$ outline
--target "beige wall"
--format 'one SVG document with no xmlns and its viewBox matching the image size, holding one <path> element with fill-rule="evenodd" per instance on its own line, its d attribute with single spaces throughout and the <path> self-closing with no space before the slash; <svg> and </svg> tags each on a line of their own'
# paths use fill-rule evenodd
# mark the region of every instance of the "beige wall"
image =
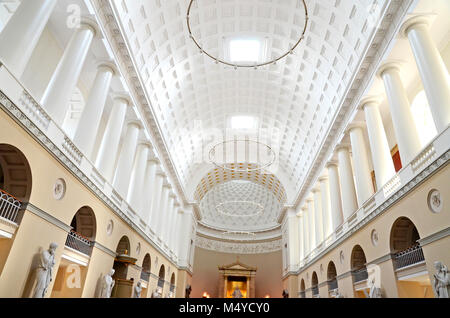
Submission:
<svg viewBox="0 0 450 318">
<path fill-rule="evenodd" d="M 71 223 L 73 217 L 79 208 L 86 205 L 91 207 L 95 214 L 97 228 L 95 240 L 111 250 L 115 251 L 120 238 L 125 235 L 129 238 L 131 247 L 130 256 L 137 258 L 137 265 L 141 266 L 146 253 L 150 253 L 152 262 L 151 270 L 153 274 L 158 275 L 160 266 L 164 264 L 166 271 L 166 280 L 170 280 L 171 274 L 175 271 L 177 276 L 176 266 L 170 262 L 116 215 L 83 184 L 79 181 L 33 139 L 6 114 L 0 109 L 0 143 L 9 144 L 19 149 L 26 157 L 30 166 L 32 177 L 32 189 L 29 202 L 67 225 Z M 54 273 L 56 275 L 61 255 L 67 234 L 66 232 L 31 212 L 27 211 L 13 239 L 13 243 L 6 263 L 0 277 L 0 297 L 21 297 L 25 290 L 25 286 L 29 278 L 32 257 L 42 248 L 47 249 L 51 241 L 59 244 L 56 255 L 57 262 Z M 113 257 L 98 249 L 94 248 L 89 264 L 83 297 L 93 297 L 98 279 L 101 275 L 109 271 L 113 264 Z M 66 194 L 62 200 L 54 200 L 52 193 L 53 185 L 58 178 L 63 178 L 66 183 Z M 109 220 L 114 221 L 114 229 L 112 234 L 108 237 L 106 230 Z M 136 252 L 137 243 L 141 243 L 141 250 L 139 256 Z M 158 266 L 154 265 L 158 258 Z"/>
<path fill-rule="evenodd" d="M 267 294 L 274 298 L 281 297 L 283 288 L 281 279 L 282 271 L 282 260 L 281 251 L 263 254 L 239 254 L 221 253 L 196 247 L 195 252 L 192 281 L 192 290 L 191 297 L 196 298 L 201 297 L 205 291 L 213 298 L 218 297 L 219 279 L 219 273 L 218 266 L 230 264 L 236 262 L 238 255 L 240 262 L 250 266 L 257 267 L 255 279 L 255 292 L 257 298 L 262 298 Z"/>
<path fill-rule="evenodd" d="M 350 264 L 351 251 L 356 244 L 360 245 L 364 251 L 368 264 L 390 253 L 390 234 L 392 226 L 399 217 L 407 217 L 415 224 L 421 239 L 448 228 L 450 224 L 450 206 L 445 199 L 450 197 L 450 189 L 448 181 L 450 177 L 450 167 L 447 165 L 392 206 L 348 238 L 335 248 L 317 260 L 299 274 L 298 285 L 303 278 L 307 289 L 311 287 L 311 278 L 314 270 L 318 276 L 319 284 L 327 280 L 326 271 L 329 262 L 334 261 L 338 276 L 351 271 Z M 450 265 L 450 237 L 445 237 L 423 247 L 423 250 L 430 279 L 435 271 L 433 267 L 434 262 L 439 260 L 448 266 Z M 383 293 L 388 297 L 395 297 L 399 296 L 396 278 L 391 259 L 378 264 L 381 269 L 381 280 Z M 444 199 L 444 206 L 441 212 L 437 214 L 430 212 L 427 203 L 428 192 L 432 189 L 438 189 Z M 345 297 L 352 297 L 353 293 L 352 277 L 350 276 L 338 280 L 339 290 Z M 375 247 L 371 242 L 371 232 L 375 229 L 378 233 L 379 241 Z M 340 262 L 339 254 L 342 250 L 344 254 L 344 262 Z M 322 264 L 323 271 L 319 270 Z"/>
</svg>

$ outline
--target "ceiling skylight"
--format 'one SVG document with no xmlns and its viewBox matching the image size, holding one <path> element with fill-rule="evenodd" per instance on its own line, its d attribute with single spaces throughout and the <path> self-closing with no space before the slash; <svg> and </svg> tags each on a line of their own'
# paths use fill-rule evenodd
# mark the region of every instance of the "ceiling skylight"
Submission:
<svg viewBox="0 0 450 318">
<path fill-rule="evenodd" d="M 229 44 L 230 54 L 230 62 L 252 62 L 256 63 L 260 60 L 261 56 L 261 41 L 254 39 L 237 39 L 233 40 L 230 40 Z"/>
</svg>

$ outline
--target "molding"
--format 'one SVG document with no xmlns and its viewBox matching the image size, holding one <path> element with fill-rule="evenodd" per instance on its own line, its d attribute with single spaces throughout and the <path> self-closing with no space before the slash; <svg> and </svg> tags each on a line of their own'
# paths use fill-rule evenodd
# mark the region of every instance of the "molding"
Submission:
<svg viewBox="0 0 450 318">
<path fill-rule="evenodd" d="M 267 242 L 251 243 L 243 243 L 237 244 L 234 242 L 224 242 L 197 236 L 195 239 L 195 246 L 203 249 L 226 253 L 241 254 L 255 254 L 268 253 L 277 251 L 281 250 L 282 243 L 281 239 L 276 240 Z"/>
<path fill-rule="evenodd" d="M 428 236 L 424 238 L 418 240 L 418 241 L 422 247 L 444 238 L 448 236 L 450 236 L 450 227 L 448 227 L 444 229 Z"/>
<path fill-rule="evenodd" d="M 30 212 L 38 216 L 43 219 L 59 228 L 68 233 L 69 233 L 72 228 L 70 225 L 68 225 L 54 217 L 48 213 L 42 210 L 30 202 L 29 201 L 25 210 Z"/>
<path fill-rule="evenodd" d="M 117 253 L 111 250 L 107 247 L 103 245 L 97 241 L 94 241 L 94 247 L 97 248 L 107 254 L 113 257 L 114 259 L 117 255 Z"/>
<path fill-rule="evenodd" d="M 21 111 L 3 92 L 0 87 L 0 108 L 8 115 L 25 131 L 66 169 L 82 184 L 89 190 L 117 216 L 139 235 L 157 251 L 167 259 L 167 261 L 177 267 L 176 262 L 155 242 L 141 229 L 112 201 L 104 193 L 81 169 L 79 164 L 74 164 L 70 158 L 58 148 L 55 144 L 35 123 L 32 119 L 28 118 L 26 114 Z M 47 213 L 33 206 L 32 212 L 44 218 L 44 215 L 49 215 L 48 220 L 69 233 L 70 227 L 66 230 L 66 225 Z"/>
<path fill-rule="evenodd" d="M 387 254 L 376 259 L 366 263 L 366 265 L 370 265 L 373 264 L 377 265 L 392 259 L 394 254 L 390 253 Z"/>
<path fill-rule="evenodd" d="M 345 272 L 341 274 L 336 276 L 336 279 L 339 280 L 346 278 L 352 275 L 350 274 L 353 272 L 349 271 L 346 271 L 348 272 Z"/>
</svg>

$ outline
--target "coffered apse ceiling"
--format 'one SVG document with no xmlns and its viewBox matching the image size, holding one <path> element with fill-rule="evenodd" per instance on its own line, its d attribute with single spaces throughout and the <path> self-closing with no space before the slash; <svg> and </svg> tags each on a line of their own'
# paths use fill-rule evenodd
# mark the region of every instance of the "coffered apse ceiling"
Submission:
<svg viewBox="0 0 450 318">
<path fill-rule="evenodd" d="M 255 194 L 259 201 L 278 210 L 273 214 L 269 213 L 264 217 L 266 228 L 273 226 L 283 206 L 295 204 L 311 168 L 347 95 L 355 74 L 360 71 L 361 63 L 374 38 L 379 22 L 385 18 L 387 9 L 395 1 L 379 0 L 192 0 L 110 0 L 113 14 L 125 40 L 144 91 L 166 153 L 182 192 L 188 202 L 197 202 L 202 210 L 203 222 L 217 226 L 226 219 L 216 209 L 219 200 L 228 201 Z M 211 132 L 224 134 L 226 129 L 230 128 L 232 117 L 242 114 L 251 119 L 253 127 L 268 131 L 268 142 L 276 156 L 276 166 L 266 178 L 266 183 L 257 178 L 236 174 L 233 178 L 223 179 L 225 173 L 215 171 L 218 167 L 207 160 L 197 160 L 211 150 L 198 135 L 211 137 Z M 256 40 L 258 49 L 258 62 L 267 62 L 289 53 L 276 62 L 260 67 L 236 67 L 216 62 L 211 56 L 238 65 L 239 57 L 232 57 L 231 41 Z M 211 173 L 221 173 L 220 182 L 211 177 Z M 268 188 L 268 177 L 279 185 Z M 242 54 L 249 53 L 253 47 L 248 47 Z M 252 66 L 257 60 L 247 58 Z M 202 52 L 193 40 L 202 46 Z M 233 229 L 242 229 L 236 223 Z M 299 40 L 299 45 L 289 52 Z M 236 182 L 237 178 L 248 181 Z"/>
</svg>

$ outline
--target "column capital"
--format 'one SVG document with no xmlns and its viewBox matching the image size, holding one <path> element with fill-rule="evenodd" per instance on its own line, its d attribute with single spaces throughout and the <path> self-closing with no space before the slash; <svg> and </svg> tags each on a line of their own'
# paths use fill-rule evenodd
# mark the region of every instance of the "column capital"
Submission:
<svg viewBox="0 0 450 318">
<path fill-rule="evenodd" d="M 335 148 L 336 153 L 337 152 L 344 151 L 350 152 L 350 145 L 344 143 L 339 145 Z"/>
<path fill-rule="evenodd" d="M 132 106 L 132 104 L 133 104 L 130 96 L 128 92 L 122 91 L 124 92 L 111 92 L 110 95 L 113 100 L 120 100 L 124 101 L 127 105 L 128 106 Z"/>
<path fill-rule="evenodd" d="M 352 130 L 357 129 L 364 129 L 366 128 L 366 124 L 362 122 L 354 122 L 350 124 L 349 124 L 346 129 L 346 133 L 350 133 Z"/>
<path fill-rule="evenodd" d="M 126 126 L 128 126 L 132 125 L 136 126 L 140 129 L 144 128 L 143 127 L 143 124 L 138 120 L 130 120 L 126 122 Z"/>
<path fill-rule="evenodd" d="M 86 16 L 82 16 L 81 19 L 79 28 L 82 29 L 88 29 L 92 31 L 94 36 L 94 38 L 102 38 L 102 34 L 96 21 L 93 17 L 85 15 Z"/>
<path fill-rule="evenodd" d="M 96 65 L 97 70 L 105 69 L 111 71 L 113 75 L 113 76 L 118 74 L 119 73 L 117 67 L 114 62 L 115 61 L 109 60 L 99 60 L 95 62 L 95 67 Z"/>
<path fill-rule="evenodd" d="M 326 165 L 326 168 L 333 168 L 331 167 L 337 168 L 338 164 L 338 162 L 334 160 L 330 160 Z"/>
<path fill-rule="evenodd" d="M 384 73 L 386 72 L 393 71 L 400 73 L 402 64 L 404 64 L 404 62 L 403 61 L 395 60 L 390 60 L 383 63 L 382 63 L 377 72 L 377 76 L 381 78 L 382 78 Z"/>
<path fill-rule="evenodd" d="M 425 25 L 428 29 L 432 23 L 432 19 L 437 15 L 433 14 L 418 14 L 420 15 L 415 15 L 406 20 L 401 27 L 399 32 L 403 37 L 407 37 L 410 30 L 415 26 L 421 25 Z"/>
<path fill-rule="evenodd" d="M 373 95 L 363 97 L 359 103 L 359 107 L 362 111 L 363 110 L 368 106 L 378 106 L 381 102 L 381 96 Z"/>
<path fill-rule="evenodd" d="M 320 181 L 318 182 L 323 182 L 328 181 L 329 177 L 328 179 L 328 176 L 321 176 L 318 180 Z"/>
<path fill-rule="evenodd" d="M 318 192 L 320 192 L 320 188 L 319 185 L 315 185 L 312 189 L 311 192 L 314 194 Z"/>
<path fill-rule="evenodd" d="M 152 157 L 148 159 L 148 162 L 153 164 L 158 165 L 160 164 L 160 160 L 159 159 L 155 157 Z"/>
<path fill-rule="evenodd" d="M 164 183 L 163 186 L 163 188 L 167 188 L 167 189 L 171 190 L 172 188 L 171 184 L 167 183 Z M 170 195 L 170 192 L 169 193 Z"/>
<path fill-rule="evenodd" d="M 138 146 L 148 147 L 149 149 L 153 149 L 153 147 L 152 145 L 149 141 L 145 140 L 142 140 L 138 141 Z"/>
<path fill-rule="evenodd" d="M 177 198 L 176 194 L 172 191 L 170 191 L 169 196 L 171 198 L 176 199 Z"/>
<path fill-rule="evenodd" d="M 164 171 L 158 171 L 156 175 L 161 177 L 166 178 L 167 177 Z"/>
</svg>

